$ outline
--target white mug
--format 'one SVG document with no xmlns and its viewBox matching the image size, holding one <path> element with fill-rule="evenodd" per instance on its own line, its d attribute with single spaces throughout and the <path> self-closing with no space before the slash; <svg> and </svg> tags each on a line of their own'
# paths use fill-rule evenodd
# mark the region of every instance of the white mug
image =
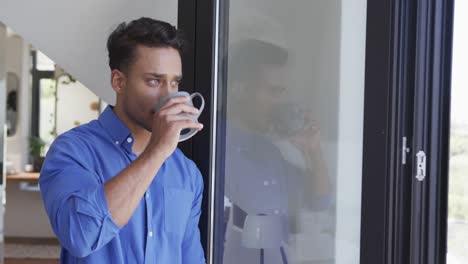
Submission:
<svg viewBox="0 0 468 264">
<path fill-rule="evenodd" d="M 32 172 L 34 170 L 33 165 L 34 164 L 26 164 L 24 170 L 25 168 L 25 172 Z"/>
</svg>

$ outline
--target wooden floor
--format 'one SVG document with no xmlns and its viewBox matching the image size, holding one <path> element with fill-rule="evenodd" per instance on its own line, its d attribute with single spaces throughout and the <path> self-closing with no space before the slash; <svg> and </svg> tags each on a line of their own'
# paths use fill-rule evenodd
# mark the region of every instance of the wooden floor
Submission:
<svg viewBox="0 0 468 264">
<path fill-rule="evenodd" d="M 9 258 L 5 258 L 4 260 L 4 264 L 59 264 L 59 260 L 47 259 L 19 259 Z"/>
</svg>

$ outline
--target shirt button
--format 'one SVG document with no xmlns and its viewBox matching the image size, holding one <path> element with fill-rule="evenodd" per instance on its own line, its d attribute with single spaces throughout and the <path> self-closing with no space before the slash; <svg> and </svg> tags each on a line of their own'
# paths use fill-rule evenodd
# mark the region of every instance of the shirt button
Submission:
<svg viewBox="0 0 468 264">
<path fill-rule="evenodd" d="M 130 143 L 132 142 L 132 138 L 130 136 L 128 139 L 127 137 L 127 142 Z"/>
<path fill-rule="evenodd" d="M 149 198 L 149 193 L 146 193 L 145 196 L 147 198 Z"/>
<path fill-rule="evenodd" d="M 116 143 L 118 146 L 119 142 L 120 141 L 115 141 L 115 145 Z"/>
<path fill-rule="evenodd" d="M 269 181 L 265 180 L 267 181 L 264 181 L 264 186 L 268 186 L 269 185 Z"/>
<path fill-rule="evenodd" d="M 153 236 L 153 232 L 151 230 L 149 233 L 149 237 L 152 237 Z"/>
</svg>

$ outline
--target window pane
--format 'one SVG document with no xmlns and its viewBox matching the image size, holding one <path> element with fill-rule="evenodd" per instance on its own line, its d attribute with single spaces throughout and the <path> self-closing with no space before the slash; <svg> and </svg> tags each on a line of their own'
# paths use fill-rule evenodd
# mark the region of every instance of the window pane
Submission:
<svg viewBox="0 0 468 264">
<path fill-rule="evenodd" d="M 337 0 L 295 1 L 238 0 L 229 2 L 229 34 L 227 87 L 223 87 L 227 95 L 226 145 L 225 156 L 225 213 L 227 226 L 225 236 L 223 263 L 341 263 L 359 263 L 363 119 L 366 10 L 366 1 Z"/>
<path fill-rule="evenodd" d="M 40 97 L 39 134 L 40 138 L 50 145 L 55 138 L 54 131 L 55 133 L 55 119 L 56 97 L 56 83 L 54 79 L 40 79 Z"/>
<path fill-rule="evenodd" d="M 468 23 L 467 15 L 468 9 L 468 1 L 455 1 L 454 28 L 452 72 L 451 118 L 450 152 L 449 175 L 449 205 L 448 228 L 448 243 L 447 264 L 457 264 L 468 263 L 468 253 L 467 249 L 468 241 L 468 120 L 466 98 L 468 98 L 468 75 L 465 73 L 468 68 L 468 51 L 466 48 L 468 44 L 468 31 L 465 25 Z"/>
</svg>

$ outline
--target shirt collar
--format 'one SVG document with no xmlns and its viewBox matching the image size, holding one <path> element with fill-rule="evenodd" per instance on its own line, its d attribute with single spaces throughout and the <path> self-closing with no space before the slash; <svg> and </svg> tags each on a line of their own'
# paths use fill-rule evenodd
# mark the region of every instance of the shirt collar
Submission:
<svg viewBox="0 0 468 264">
<path fill-rule="evenodd" d="M 116 144 L 120 144 L 124 142 L 130 135 L 131 137 L 131 132 L 126 126 L 114 112 L 113 107 L 109 105 L 100 115 L 98 120 L 101 125 L 112 138 Z"/>
</svg>

